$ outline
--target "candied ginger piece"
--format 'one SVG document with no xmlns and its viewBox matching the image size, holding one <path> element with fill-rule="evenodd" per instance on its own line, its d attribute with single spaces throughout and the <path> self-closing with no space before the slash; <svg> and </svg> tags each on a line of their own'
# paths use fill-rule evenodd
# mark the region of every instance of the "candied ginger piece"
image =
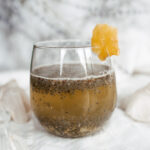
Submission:
<svg viewBox="0 0 150 150">
<path fill-rule="evenodd" d="M 110 26 L 106 24 L 97 24 L 94 29 L 93 32 L 92 38 L 91 41 L 92 48 L 93 52 L 95 52 L 102 61 L 106 59 L 109 56 L 115 55 L 119 55 L 118 39 L 117 36 L 117 29 Z"/>
</svg>

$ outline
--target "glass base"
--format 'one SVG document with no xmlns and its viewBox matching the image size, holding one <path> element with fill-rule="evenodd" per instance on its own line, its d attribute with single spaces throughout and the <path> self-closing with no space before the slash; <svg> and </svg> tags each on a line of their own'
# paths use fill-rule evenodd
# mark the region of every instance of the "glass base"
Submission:
<svg viewBox="0 0 150 150">
<path fill-rule="evenodd" d="M 41 119 L 39 120 L 40 124 L 44 127 L 44 129 L 50 133 L 57 136 L 68 138 L 75 138 L 82 137 L 94 134 L 95 133 L 102 129 L 103 127 L 110 117 L 111 114 L 110 114 L 106 117 L 105 115 L 105 118 L 99 118 L 95 119 L 95 118 L 91 120 L 88 119 L 83 121 L 83 120 L 78 121 L 78 122 L 74 120 L 74 121 L 55 120 Z"/>
</svg>

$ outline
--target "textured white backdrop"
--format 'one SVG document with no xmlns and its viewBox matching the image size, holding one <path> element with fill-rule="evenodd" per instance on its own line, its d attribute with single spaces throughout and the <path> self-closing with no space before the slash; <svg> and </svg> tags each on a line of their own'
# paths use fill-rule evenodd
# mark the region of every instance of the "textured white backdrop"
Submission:
<svg viewBox="0 0 150 150">
<path fill-rule="evenodd" d="M 143 66 L 147 69 L 150 64 L 149 56 L 150 54 L 149 50 L 150 48 L 149 37 L 150 39 L 150 8 L 150 2 L 147 0 L 122 0 L 124 1 L 116 0 L 74 0 L 29 0 L 0 0 L 0 70 L 15 69 L 28 69 L 30 61 L 32 49 L 32 45 L 34 41 L 53 39 L 80 38 L 89 39 L 93 28 L 96 23 L 107 23 L 113 25 L 117 27 L 119 31 L 119 35 L 121 54 L 120 58 L 118 58 L 117 63 L 119 64 L 129 72 L 137 71 L 142 68 L 143 70 Z"/>
<path fill-rule="evenodd" d="M 95 135 L 82 138 L 78 138 L 72 139 L 62 138 L 49 134 L 40 128 L 39 124 L 33 122 L 33 118 L 28 123 L 19 124 L 13 121 L 9 121 L 8 127 L 3 120 L 7 120 L 6 116 L 5 119 L 3 115 L 0 111 L 0 150 L 150 150 L 150 141 L 149 143 L 150 135 L 150 124 L 146 123 L 138 122 L 133 120 L 123 111 L 117 107 L 114 112 L 108 123 L 101 132 L 96 133 Z M 138 75 L 130 76 L 121 72 L 116 72 L 117 77 L 118 95 L 118 102 L 120 103 L 123 98 L 127 98 L 127 96 L 133 93 L 138 89 L 141 88 L 150 82 L 150 77 L 146 75 Z M 0 85 L 4 84 L 11 79 L 16 79 L 19 85 L 27 91 L 29 92 L 29 71 L 22 71 L 12 72 L 8 71 L 10 72 L 5 72 L 0 74 Z M 15 102 L 14 95 L 12 100 L 8 100 Z M 22 109 L 18 110 L 22 112 Z M 14 105 L 19 106 L 14 103 Z"/>
<path fill-rule="evenodd" d="M 119 66 L 129 72 L 139 71 L 143 70 L 144 72 L 150 69 L 150 41 L 149 43 L 150 35 L 150 1 L 146 0 L 101 0 L 35 0 L 0 0 L 0 71 L 4 70 L 23 69 L 28 69 L 29 67 L 33 41 L 52 39 L 77 38 L 90 38 L 92 29 L 96 23 L 108 23 L 117 27 L 119 31 L 119 35 L 121 54 L 115 61 Z M 9 140 L 4 136 L 5 130 L 1 127 L 0 140 L 0 146 L 5 150 L 11 145 L 9 145 L 11 140 L 18 145 L 19 140 L 23 147 L 18 149 L 25 149 L 27 144 L 31 150 L 61 149 L 74 150 L 78 149 L 83 150 L 87 149 L 90 150 L 97 149 L 108 150 L 112 149 L 117 150 L 149 150 L 150 146 L 149 142 L 150 134 L 149 124 L 139 123 L 131 120 L 121 109 L 117 108 L 110 120 L 110 124 L 105 128 L 105 132 L 84 138 L 80 139 L 64 139 L 48 135 L 43 131 L 35 127 L 32 120 L 26 124 L 18 124 L 11 122 L 8 134 L 10 138 Z M 133 76 L 130 76 L 121 72 L 122 73 L 117 74 L 118 98 L 120 104 L 121 100 L 125 98 L 136 90 L 143 87 L 150 82 L 150 77 L 147 75 L 137 74 Z M 29 92 L 29 71 L 13 72 L 9 71 L 5 73 L 0 72 L 0 86 L 13 78 L 17 80 L 20 86 Z"/>
</svg>

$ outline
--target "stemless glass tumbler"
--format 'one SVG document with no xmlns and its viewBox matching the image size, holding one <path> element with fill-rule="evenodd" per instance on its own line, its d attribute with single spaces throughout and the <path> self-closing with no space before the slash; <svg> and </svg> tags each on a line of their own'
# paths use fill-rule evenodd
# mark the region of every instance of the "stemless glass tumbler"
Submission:
<svg viewBox="0 0 150 150">
<path fill-rule="evenodd" d="M 31 103 L 33 111 L 42 126 L 48 131 L 53 134 L 64 137 L 79 137 L 87 135 L 93 133 L 102 127 L 106 121 L 110 116 L 114 109 L 116 104 L 116 87 L 115 74 L 112 68 L 110 58 L 108 58 L 104 61 L 100 61 L 96 55 L 92 52 L 92 48 L 90 42 L 86 41 L 70 40 L 63 40 L 58 41 L 51 41 L 39 42 L 34 45 L 31 63 L 30 78 L 30 89 Z"/>
</svg>

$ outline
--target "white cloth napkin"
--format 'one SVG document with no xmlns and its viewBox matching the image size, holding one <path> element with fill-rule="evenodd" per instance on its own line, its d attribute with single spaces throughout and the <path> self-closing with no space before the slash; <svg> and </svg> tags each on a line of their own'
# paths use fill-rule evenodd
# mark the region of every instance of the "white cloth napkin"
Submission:
<svg viewBox="0 0 150 150">
<path fill-rule="evenodd" d="M 125 30 L 120 30 L 119 33 L 119 39 L 120 55 L 115 61 L 119 67 L 132 74 L 137 72 L 150 74 L 150 58 L 149 60 L 150 53 L 150 49 L 149 34 L 147 31 L 148 28 L 139 28 L 134 26 L 130 26 L 130 28 L 126 28 Z M 143 18 L 139 19 L 140 20 Z M 141 15 L 140 17 L 142 17 Z"/>
<path fill-rule="evenodd" d="M 120 109 L 121 108 L 125 111 L 128 116 L 137 121 L 145 122 L 149 122 L 150 124 L 150 84 L 148 84 L 148 85 L 141 89 L 136 91 L 134 94 L 128 97 L 121 101 L 120 105 Z"/>
<path fill-rule="evenodd" d="M 15 80 L 11 80 L 6 84 L 0 87 L 0 110 L 3 110 L 9 113 L 11 117 L 15 122 L 19 123 L 23 123 L 29 120 L 30 116 L 30 107 L 28 97 L 23 89 L 18 86 L 16 81 Z"/>
<path fill-rule="evenodd" d="M 3 110 L 3 113 L 0 113 L 1 119 L 0 128 L 4 130 L 0 130 L 0 150 L 10 150 L 8 149 L 17 150 L 51 150 L 49 149 L 56 150 L 63 150 L 61 149 L 70 150 L 102 150 L 137 150 L 135 149 L 142 150 L 150 150 L 149 138 L 150 140 L 150 128 L 148 124 L 140 123 L 133 121 L 135 120 L 140 121 L 149 122 L 149 116 L 147 116 L 150 112 L 149 106 L 148 106 L 150 98 L 149 94 L 150 86 L 149 84 L 148 86 L 138 91 L 130 97 L 120 103 L 120 107 L 127 113 L 125 113 L 120 109 L 116 108 L 112 116 L 108 122 L 102 130 L 94 135 L 82 138 L 70 139 L 63 138 L 54 136 L 50 134 L 43 130 L 43 128 L 39 125 L 34 116 L 29 120 L 28 110 L 26 112 L 26 103 L 28 106 L 28 100 L 21 97 L 17 98 L 14 97 L 10 100 L 10 96 L 7 100 L 13 105 L 13 108 L 16 106 L 16 109 L 12 109 L 10 111 L 10 105 L 7 110 L 7 104 Z M 20 93 L 20 89 L 16 83 L 16 82 L 12 81 L 1 87 L 2 88 L 8 88 L 10 93 L 14 90 L 9 88 L 11 87 L 18 88 L 18 94 Z M 18 125 L 18 120 L 14 119 L 19 115 L 16 113 L 17 108 L 19 114 L 22 115 L 26 115 L 22 119 Z M 4 90 L 2 90 L 1 95 L 5 96 Z M 18 107 L 21 103 L 21 109 Z M 1 96 L 0 102 L 3 101 Z M 19 105 L 16 101 L 16 99 L 19 103 Z M 137 115 L 141 113 L 143 115 Z M 138 141 L 140 136 L 140 142 Z M 128 114 L 128 118 L 126 114 Z M 133 119 L 129 118 L 132 117 Z"/>
<path fill-rule="evenodd" d="M 14 131 L 10 131 L 12 127 L 11 122 L 14 122 L 18 124 L 23 123 L 27 123 L 25 122 L 29 121 L 31 115 L 30 114 L 31 111 L 28 98 L 24 90 L 18 86 L 16 81 L 15 80 L 11 80 L 6 84 L 2 86 L 0 86 L 0 150 L 29 150 L 27 147 L 26 143 L 24 141 L 23 137 L 16 135 L 19 134 Z"/>
</svg>

